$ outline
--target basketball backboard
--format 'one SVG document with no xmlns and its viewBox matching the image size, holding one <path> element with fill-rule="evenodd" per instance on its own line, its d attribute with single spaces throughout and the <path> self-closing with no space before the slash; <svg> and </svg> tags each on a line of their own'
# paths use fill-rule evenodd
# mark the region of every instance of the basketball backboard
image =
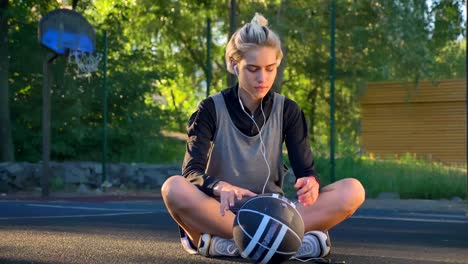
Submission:
<svg viewBox="0 0 468 264">
<path fill-rule="evenodd" d="M 58 55 L 66 55 L 71 51 L 81 53 L 85 52 L 90 53 L 94 52 L 95 46 L 95 33 L 93 28 L 81 14 L 75 11 L 68 9 L 57 9 L 48 13 L 40 20 L 39 27 L 39 42 L 44 46 L 48 48 Z"/>
</svg>

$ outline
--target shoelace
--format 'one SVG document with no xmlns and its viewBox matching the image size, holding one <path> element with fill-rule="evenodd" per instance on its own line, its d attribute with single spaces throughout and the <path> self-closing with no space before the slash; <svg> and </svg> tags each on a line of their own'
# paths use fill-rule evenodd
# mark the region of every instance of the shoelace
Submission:
<svg viewBox="0 0 468 264">
<path fill-rule="evenodd" d="M 304 255 L 308 253 L 306 252 L 310 252 L 312 249 L 312 245 L 309 244 L 311 243 L 304 243 L 303 247 L 302 245 L 301 247 L 298 251 L 297 253 L 296 251 L 296 255 Z"/>
<path fill-rule="evenodd" d="M 319 243 L 320 243 L 315 237 L 311 237 L 309 238 L 305 238 L 301 246 L 296 254 L 296 256 L 299 255 L 306 255 L 310 252 L 316 252 L 320 251 L 320 247 Z M 315 239 L 313 242 L 312 239 Z"/>
<path fill-rule="evenodd" d="M 231 244 L 230 243 L 227 247 L 227 252 L 231 255 L 232 255 L 236 254 L 238 250 L 237 251 L 237 247 Z"/>
<path fill-rule="evenodd" d="M 230 255 L 232 255 L 236 254 L 238 250 L 237 248 L 233 243 L 233 241 L 227 240 L 221 239 L 223 240 L 218 240 L 217 244 L 216 242 L 215 245 L 216 251 L 221 252 L 226 252 Z"/>
</svg>

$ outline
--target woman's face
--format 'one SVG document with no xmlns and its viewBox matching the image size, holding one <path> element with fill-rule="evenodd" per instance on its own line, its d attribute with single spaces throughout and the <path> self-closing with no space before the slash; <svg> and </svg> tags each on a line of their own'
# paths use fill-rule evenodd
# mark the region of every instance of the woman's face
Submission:
<svg viewBox="0 0 468 264">
<path fill-rule="evenodd" d="M 258 102 L 266 95 L 271 88 L 275 79 L 277 72 L 277 66 L 276 49 L 271 47 L 257 47 L 246 52 L 243 59 L 237 64 L 238 70 L 238 75 L 241 97 L 243 101 Z"/>
</svg>

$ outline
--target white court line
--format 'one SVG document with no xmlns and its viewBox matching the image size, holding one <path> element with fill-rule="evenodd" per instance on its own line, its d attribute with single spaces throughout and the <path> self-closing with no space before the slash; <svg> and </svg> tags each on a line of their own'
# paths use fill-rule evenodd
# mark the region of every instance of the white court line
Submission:
<svg viewBox="0 0 468 264">
<path fill-rule="evenodd" d="M 115 211 L 115 213 L 93 214 L 83 214 L 67 215 L 45 216 L 35 216 L 13 217 L 0 217 L 0 220 L 10 220 L 33 219 L 46 219 L 69 218 L 75 218 L 98 217 L 120 216 L 127 215 L 139 215 L 146 214 L 163 213 L 167 213 L 167 210 L 163 209 L 159 209 L 148 211 L 150 210 L 123 209 L 115 208 L 99 208 L 95 207 L 73 206 L 52 205 L 46 204 L 26 204 L 26 206 L 39 207 L 59 208 L 66 209 L 90 210 L 101 211 Z"/>
<path fill-rule="evenodd" d="M 73 206 L 50 205 L 42 204 L 26 204 L 27 206 L 40 207 L 60 208 L 69 209 L 91 210 L 104 211 L 121 211 L 122 213 L 94 214 L 69 215 L 51 216 L 41 216 L 19 217 L 6 217 L 0 218 L 0 220 L 27 219 L 40 219 L 63 218 L 81 218 L 88 217 L 111 216 L 139 214 L 166 213 L 167 213 L 167 210 L 163 209 L 149 211 L 147 210 L 124 209 L 100 208 L 93 207 Z M 462 219 L 461 220 L 447 219 L 435 219 L 421 218 L 399 217 L 368 216 L 355 215 L 350 218 L 359 219 L 384 220 L 399 221 L 420 222 L 443 223 L 449 223 L 468 224 L 468 217 L 466 220 Z"/>
<path fill-rule="evenodd" d="M 146 214 L 161 213 L 157 211 L 148 211 L 146 212 L 137 212 L 117 213 L 97 214 L 90 214 L 72 215 L 68 215 L 48 216 L 36 216 L 16 217 L 4 217 L 0 218 L 0 220 L 12 220 L 31 219 L 47 219 L 68 218 L 76 218 L 97 217 L 107 217 L 112 216 L 133 215 L 141 215 Z"/>
<path fill-rule="evenodd" d="M 73 206 L 68 206 L 39 204 L 26 204 L 26 206 L 39 207 L 61 208 L 66 209 L 72 209 L 89 210 L 108 211 L 117 211 L 140 212 L 149 212 L 151 211 L 145 210 L 128 209 L 110 208 L 103 208 L 93 207 Z"/>
<path fill-rule="evenodd" d="M 421 222 L 442 223 L 455 223 L 468 224 L 468 219 L 466 220 L 461 220 L 441 219 L 435 219 L 417 218 L 397 217 L 390 217 L 370 216 L 366 216 L 356 215 L 351 217 L 351 218 L 358 219 L 362 219 L 383 220 L 404 221 L 417 222 Z"/>
<path fill-rule="evenodd" d="M 466 218 L 468 215 L 466 216 L 464 216 L 461 212 L 458 214 L 450 214 L 424 213 L 413 212 L 409 212 L 407 213 L 402 213 L 402 215 L 412 216 L 427 217 L 439 217 L 439 218 L 443 217 L 456 219 L 457 218 Z"/>
</svg>

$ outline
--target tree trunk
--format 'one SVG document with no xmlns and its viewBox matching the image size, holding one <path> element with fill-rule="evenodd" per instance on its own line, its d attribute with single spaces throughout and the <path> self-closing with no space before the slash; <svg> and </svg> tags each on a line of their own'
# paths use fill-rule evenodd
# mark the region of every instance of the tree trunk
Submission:
<svg viewBox="0 0 468 264">
<path fill-rule="evenodd" d="M 77 6 L 78 2 L 78 0 L 73 0 L 72 3 L 72 9 L 75 10 Z"/>
<path fill-rule="evenodd" d="M 286 33 L 288 29 L 284 29 L 280 32 L 282 32 L 284 36 L 281 40 L 283 55 L 282 61 L 277 70 L 277 75 L 272 88 L 274 92 L 281 93 L 283 81 L 284 79 L 284 72 L 286 67 L 287 61 L 287 57 L 288 51 L 286 43 L 286 38 L 287 34 Z M 283 15 L 284 1 L 281 1 L 277 11 L 276 18 L 278 25 L 282 25 Z"/>
<path fill-rule="evenodd" d="M 229 31 L 228 42 L 235 31 L 236 31 L 237 27 L 237 23 L 236 18 L 237 18 L 236 9 L 237 9 L 236 4 L 236 0 L 230 0 L 229 17 Z M 236 76 L 229 73 L 228 74 L 227 79 L 228 87 L 229 87 L 233 86 L 236 82 L 237 81 Z"/>
<path fill-rule="evenodd" d="M 175 95 L 173 89 L 170 90 L 171 95 L 172 103 L 174 107 L 175 111 L 175 118 L 176 118 L 179 129 L 179 131 L 184 131 L 186 128 L 184 119 L 181 118 L 181 113 L 175 99 Z"/>
<path fill-rule="evenodd" d="M 9 88 L 8 83 L 9 65 L 8 34 L 8 16 L 7 12 L 8 6 L 8 0 L 0 0 L 0 161 L 14 161 L 13 143 L 11 129 L 10 111 L 9 102 Z"/>
<path fill-rule="evenodd" d="M 282 42 L 283 49 L 282 47 L 283 52 L 283 56 L 282 61 L 277 70 L 277 75 L 275 81 L 273 85 L 273 91 L 278 92 L 276 93 L 281 93 L 283 81 L 284 79 L 284 72 L 286 67 L 287 61 L 287 57 L 288 51 L 287 46 L 283 43 Z"/>
<path fill-rule="evenodd" d="M 316 106 L 317 97 L 319 88 L 321 87 L 321 85 L 315 87 L 309 92 L 307 97 L 308 99 L 307 101 L 311 103 L 311 108 L 309 116 L 308 126 L 310 138 L 312 142 L 315 142 L 315 132 L 316 114 L 317 107 Z"/>
</svg>

